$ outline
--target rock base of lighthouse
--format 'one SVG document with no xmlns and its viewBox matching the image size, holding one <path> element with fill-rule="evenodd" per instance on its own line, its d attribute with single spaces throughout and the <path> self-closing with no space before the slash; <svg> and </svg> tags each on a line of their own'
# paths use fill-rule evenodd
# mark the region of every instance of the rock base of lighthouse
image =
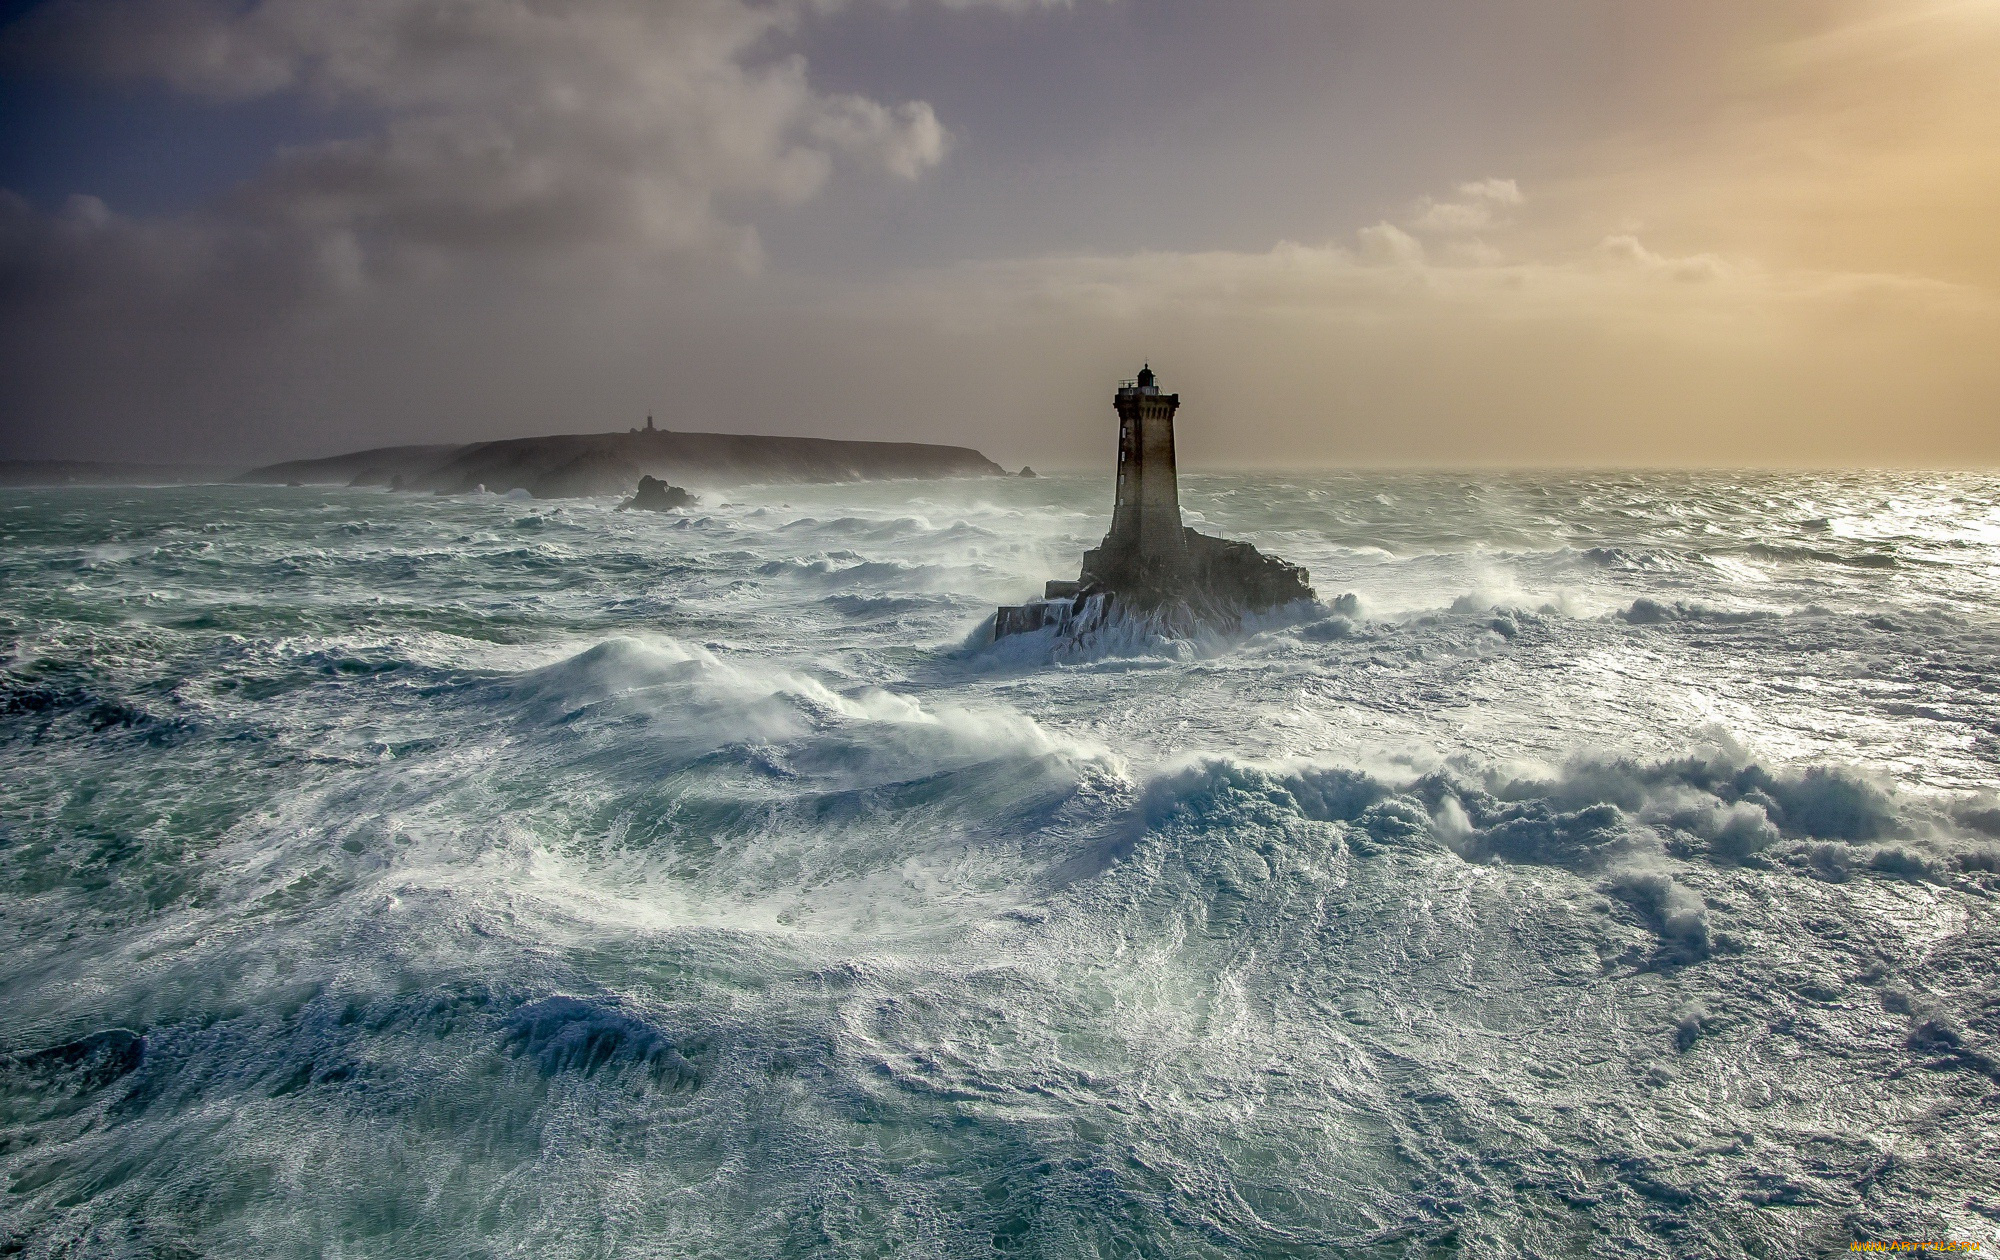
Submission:
<svg viewBox="0 0 2000 1260">
<path fill-rule="evenodd" d="M 1226 630 L 1237 628 L 1245 616 L 1316 598 L 1306 569 L 1264 554 L 1247 542 L 1218 538 L 1185 529 L 1185 557 L 1169 565 L 1148 564 L 1107 544 L 1086 553 L 1078 581 L 1049 581 L 1043 600 L 998 609 L 995 620 L 994 639 L 1053 628 L 1066 637 L 1092 632 L 1128 615 L 1142 615 L 1162 632 L 1190 634 L 1203 629 Z"/>
</svg>

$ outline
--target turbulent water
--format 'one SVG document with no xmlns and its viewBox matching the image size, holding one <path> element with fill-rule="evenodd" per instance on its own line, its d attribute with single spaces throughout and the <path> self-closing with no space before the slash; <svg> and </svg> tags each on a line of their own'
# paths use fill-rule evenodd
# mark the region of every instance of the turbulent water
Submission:
<svg viewBox="0 0 2000 1260">
<path fill-rule="evenodd" d="M 1193 643 L 1135 637 L 1078 651 L 1036 636 L 988 645 L 992 609 L 1067 575 L 1107 525 L 1102 476 L 732 490 L 680 515 L 619 514 L 606 502 L 243 488 L 0 490 L 0 1253 L 34 1256 L 1802 1256 L 1903 1237 L 1996 1241 L 2000 1201 L 2000 478 L 1974 475 L 1353 475 L 1183 478 L 1190 521 L 1308 566 L 1323 603 Z"/>
</svg>

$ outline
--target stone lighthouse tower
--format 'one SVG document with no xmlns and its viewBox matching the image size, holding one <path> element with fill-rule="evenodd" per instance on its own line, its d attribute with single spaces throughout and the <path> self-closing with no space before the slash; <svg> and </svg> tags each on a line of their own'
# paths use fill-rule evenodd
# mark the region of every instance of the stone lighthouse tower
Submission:
<svg viewBox="0 0 2000 1260">
<path fill-rule="evenodd" d="M 1143 615 L 1153 629 L 1182 635 L 1202 625 L 1237 627 L 1244 615 L 1315 599 L 1306 571 L 1281 559 L 1263 555 L 1251 543 L 1209 536 L 1183 527 L 1179 508 L 1174 433 L 1179 396 L 1161 394 L 1149 364 L 1136 378 L 1121 383 L 1113 400 L 1120 420 L 1114 510 L 1110 531 L 1098 547 L 1085 552 L 1078 581 L 1049 580 L 1042 600 L 997 609 L 993 625 L 995 640 L 1055 628 L 1060 639 L 1080 640 L 1131 612 Z"/>
<path fill-rule="evenodd" d="M 1122 383 L 1113 400 L 1120 420 L 1114 513 L 1110 531 L 1097 554 L 1102 571 L 1097 576 L 1112 586 L 1134 581 L 1154 588 L 1175 583 L 1187 573 L 1188 551 L 1179 509 L 1173 421 L 1179 402 L 1178 394 L 1161 394 L 1149 365 L 1133 380 Z"/>
</svg>

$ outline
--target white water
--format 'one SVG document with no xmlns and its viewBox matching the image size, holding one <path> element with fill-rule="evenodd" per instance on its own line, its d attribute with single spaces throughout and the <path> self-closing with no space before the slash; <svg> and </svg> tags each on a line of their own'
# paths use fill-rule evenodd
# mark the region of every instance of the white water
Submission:
<svg viewBox="0 0 2000 1260">
<path fill-rule="evenodd" d="M 984 645 L 981 620 L 1073 569 L 1106 525 L 1101 477 L 730 490 L 685 515 L 618 514 L 601 504 L 237 488 L 0 492 L 0 1248 L 32 1255 L 674 1256 L 1796 1255 L 1876 1237 L 1996 1239 L 2000 801 L 2000 479 L 1973 475 L 1351 475 L 1183 478 L 1190 520 L 1311 568 L 1323 608 L 1189 645 L 1139 637 L 1057 663 L 1039 639 Z"/>
</svg>

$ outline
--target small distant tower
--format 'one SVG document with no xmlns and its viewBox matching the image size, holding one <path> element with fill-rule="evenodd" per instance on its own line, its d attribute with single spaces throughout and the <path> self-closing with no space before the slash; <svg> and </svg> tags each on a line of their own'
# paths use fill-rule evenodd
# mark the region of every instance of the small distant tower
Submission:
<svg viewBox="0 0 2000 1260">
<path fill-rule="evenodd" d="M 645 432 L 650 433 L 656 432 L 653 416 L 649 414 L 646 421 Z"/>
<path fill-rule="evenodd" d="M 1178 394 L 1162 394 L 1148 363 L 1135 379 L 1121 383 L 1114 400 L 1120 422 L 1115 506 L 1111 530 L 1102 549 L 1110 567 L 1158 581 L 1184 573 L 1188 554 L 1179 507 L 1173 421 L 1179 403 Z"/>
</svg>

